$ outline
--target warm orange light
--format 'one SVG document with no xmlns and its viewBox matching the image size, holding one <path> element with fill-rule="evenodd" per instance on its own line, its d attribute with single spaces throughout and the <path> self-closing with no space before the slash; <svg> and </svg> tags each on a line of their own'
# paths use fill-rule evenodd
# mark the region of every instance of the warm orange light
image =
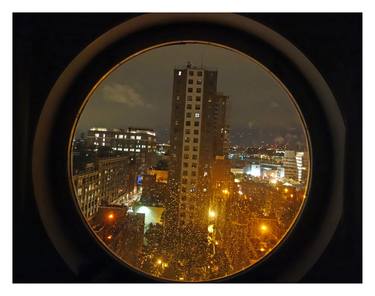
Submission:
<svg viewBox="0 0 375 296">
<path fill-rule="evenodd" d="M 268 229 L 267 225 L 263 224 L 260 225 L 260 230 L 263 232 L 267 231 Z"/>
<path fill-rule="evenodd" d="M 289 189 L 288 191 L 288 188 L 285 188 L 284 191 L 286 193 L 288 193 Z"/>
<path fill-rule="evenodd" d="M 222 192 L 224 194 L 229 194 L 229 193 L 228 189 L 223 189 Z"/>
<path fill-rule="evenodd" d="M 277 179 L 271 179 L 270 183 L 273 184 L 277 184 Z"/>
<path fill-rule="evenodd" d="M 113 239 L 112 238 L 112 235 L 108 235 L 107 238 L 109 240 Z"/>
<path fill-rule="evenodd" d="M 158 259 L 157 262 L 157 264 L 160 264 L 158 265 L 162 264 L 162 260 L 160 259 Z"/>
<path fill-rule="evenodd" d="M 108 215 L 108 219 L 112 220 L 114 217 L 114 215 L 112 213 Z"/>
<path fill-rule="evenodd" d="M 266 250 L 262 247 L 261 249 L 260 247 L 260 251 L 263 252 Z"/>
<path fill-rule="evenodd" d="M 216 216 L 216 212 L 212 210 L 209 210 L 208 216 L 211 218 L 215 218 Z"/>
</svg>

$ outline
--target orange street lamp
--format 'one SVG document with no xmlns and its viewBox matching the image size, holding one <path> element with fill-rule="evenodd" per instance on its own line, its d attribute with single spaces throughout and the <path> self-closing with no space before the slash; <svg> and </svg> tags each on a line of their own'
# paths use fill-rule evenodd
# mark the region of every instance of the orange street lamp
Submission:
<svg viewBox="0 0 375 296">
<path fill-rule="evenodd" d="M 229 190 L 228 189 L 224 189 L 223 188 L 222 193 L 227 195 L 228 193 L 229 195 Z"/>
<path fill-rule="evenodd" d="M 216 216 L 216 212 L 212 210 L 209 210 L 208 215 L 210 218 L 215 218 Z"/>
<path fill-rule="evenodd" d="M 114 216 L 111 212 L 108 216 L 109 221 L 110 220 L 114 219 Z"/>
<path fill-rule="evenodd" d="M 268 231 L 268 226 L 264 224 L 261 224 L 260 227 L 261 232 L 265 233 L 266 232 Z"/>
</svg>

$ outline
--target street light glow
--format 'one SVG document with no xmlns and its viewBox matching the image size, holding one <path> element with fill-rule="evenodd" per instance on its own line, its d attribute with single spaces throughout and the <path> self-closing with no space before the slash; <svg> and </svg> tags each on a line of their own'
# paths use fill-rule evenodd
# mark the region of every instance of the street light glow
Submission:
<svg viewBox="0 0 375 296">
<path fill-rule="evenodd" d="M 262 232 L 266 232 L 268 230 L 268 226 L 264 224 L 261 224 L 260 229 Z"/>
<path fill-rule="evenodd" d="M 208 216 L 211 218 L 215 218 L 216 216 L 216 212 L 212 210 L 209 210 Z"/>
<path fill-rule="evenodd" d="M 111 212 L 108 216 L 108 219 L 112 220 L 114 217 L 114 216 Z"/>
</svg>

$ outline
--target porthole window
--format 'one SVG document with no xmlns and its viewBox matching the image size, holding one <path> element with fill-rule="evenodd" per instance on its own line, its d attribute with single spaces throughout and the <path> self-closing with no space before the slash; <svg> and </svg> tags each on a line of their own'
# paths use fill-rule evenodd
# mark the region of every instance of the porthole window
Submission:
<svg viewBox="0 0 375 296">
<path fill-rule="evenodd" d="M 30 134 L 32 142 L 31 176 L 37 210 L 53 250 L 61 256 L 76 280 L 84 282 L 200 282 L 213 281 L 236 282 L 292 282 L 303 281 L 319 272 L 319 260 L 331 241 L 336 241 L 335 231 L 341 229 L 345 195 L 352 191 L 345 189 L 345 167 L 351 167 L 351 163 L 346 163 L 346 128 L 336 99 L 319 70 L 322 64 L 311 61 L 294 45 L 279 34 L 255 20 L 274 19 L 274 16 L 222 14 L 147 14 L 122 20 L 122 16 L 100 15 L 99 19 L 108 21 L 108 26 L 89 26 L 91 33 L 64 48 L 64 58 L 32 59 L 33 63 L 19 62 L 32 72 L 17 70 L 17 74 L 32 78 L 33 93 L 40 103 L 27 105 L 37 109 L 44 104 L 38 116 L 19 116 L 24 120 L 32 119 Z M 59 78 L 55 75 L 45 75 L 51 69 L 48 60 L 58 61 Z M 29 102 L 30 96 L 23 96 L 24 87 L 19 95 Z M 30 30 L 40 37 L 34 40 L 41 41 L 39 30 Z M 48 41 L 41 42 L 42 48 L 49 48 Z M 38 61 L 47 66 L 39 68 Z M 65 34 L 58 34 L 65 40 Z"/>
<path fill-rule="evenodd" d="M 82 218 L 101 245 L 127 266 L 157 279 L 187 282 L 211 281 L 232 276 L 265 260 L 281 245 L 303 212 L 304 203 L 308 198 L 311 167 L 309 137 L 304 119 L 291 92 L 268 68 L 252 57 L 234 49 L 204 42 L 176 43 L 158 45 L 124 60 L 108 72 L 89 92 L 77 118 L 69 151 L 74 198 Z M 185 136 L 189 131 L 192 108 L 194 111 L 194 136 L 193 143 Z M 200 87 L 195 90 L 190 87 L 194 75 L 199 76 Z M 190 103 L 196 90 L 198 103 Z"/>
</svg>

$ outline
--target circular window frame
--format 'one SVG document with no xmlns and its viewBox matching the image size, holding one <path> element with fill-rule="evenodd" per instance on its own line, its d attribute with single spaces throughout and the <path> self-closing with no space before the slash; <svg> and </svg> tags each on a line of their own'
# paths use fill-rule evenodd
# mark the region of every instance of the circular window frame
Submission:
<svg viewBox="0 0 375 296">
<path fill-rule="evenodd" d="M 76 134 L 80 118 L 92 96 L 100 85 L 113 73 L 129 61 L 148 52 L 162 47 L 173 46 L 177 46 L 181 44 L 197 44 L 222 48 L 235 53 L 249 60 L 250 63 L 256 64 L 259 68 L 273 79 L 275 84 L 279 86 L 288 96 L 289 102 L 294 108 L 294 110 L 298 115 L 304 135 L 305 144 L 308 151 L 308 170 L 307 181 L 304 190 L 304 195 L 308 197 L 310 185 L 310 178 L 312 170 L 312 163 L 311 159 L 312 151 L 311 142 L 306 123 L 295 99 L 283 83 L 278 78 L 278 77 L 262 64 L 251 57 L 239 51 L 217 43 L 192 40 L 181 40 L 155 45 L 151 48 L 147 48 L 128 57 L 117 64 L 101 77 L 95 84 L 86 97 L 80 108 L 73 126 L 70 136 L 69 158 L 68 171 L 70 183 L 71 194 L 82 219 L 82 223 L 87 224 L 90 233 L 100 245 L 114 257 L 127 267 L 146 276 L 164 281 L 174 281 L 171 279 L 154 276 L 130 264 L 125 260 L 120 258 L 95 232 L 89 225 L 88 221 L 84 216 L 77 199 L 75 187 L 73 183 L 73 164 L 72 145 L 74 137 Z M 208 281 L 219 281 L 233 277 L 245 272 L 249 269 L 254 267 L 273 254 L 278 247 L 286 240 L 303 213 L 306 200 L 305 198 L 300 205 L 298 211 L 294 217 L 292 222 L 279 241 L 272 248 L 272 249 L 254 263 L 237 271 L 225 276 L 211 279 Z"/>
<path fill-rule="evenodd" d="M 329 133 L 318 138 L 316 131 L 312 130 L 310 148 L 313 143 L 315 148 L 311 151 L 313 172 L 311 176 L 311 192 L 303 212 L 319 213 L 318 209 L 324 209 L 318 229 L 311 229 L 312 221 L 302 216 L 284 241 L 278 245 L 271 258 L 262 258 L 260 262 L 246 270 L 221 280 L 256 282 L 285 281 L 298 281 L 315 262 L 326 247 L 338 223 L 342 209 L 342 202 L 344 127 L 336 102 L 329 88 L 317 70 L 305 56 L 287 40 L 262 24 L 241 16 L 232 14 L 146 14 L 130 20 L 115 27 L 95 40 L 75 58 L 62 74 L 53 87 L 47 99 L 39 120 L 33 147 L 33 180 L 38 209 L 47 232 L 55 246 L 70 268 L 83 279 L 98 280 L 104 277 L 116 281 L 126 276 L 127 281 L 145 281 L 147 274 L 131 273 L 124 270 L 123 265 L 106 252 L 92 245 L 93 239 L 88 237 L 87 225 L 79 225 L 74 229 L 67 229 L 66 222 L 73 225 L 82 219 L 72 204 L 64 201 L 71 189 L 66 156 L 71 143 L 72 119 L 76 117 L 89 88 L 99 81 L 98 77 L 118 63 L 118 51 L 124 47 L 134 53 L 162 40 L 178 40 L 180 36 L 196 36 L 198 40 L 212 42 L 216 40 L 218 44 L 226 45 L 254 58 L 275 74 L 287 89 L 291 89 L 282 77 L 287 78 L 290 74 L 307 89 L 306 93 L 311 102 L 297 102 L 298 106 L 305 104 L 301 110 L 303 117 L 308 113 L 307 121 L 308 129 L 322 127 L 328 128 Z M 314 191 L 314 184 L 319 184 L 323 179 L 320 173 L 332 173 L 332 182 L 324 184 L 324 190 Z M 307 229 L 314 232 L 314 237 L 308 246 L 297 237 Z M 297 260 L 290 261 L 291 249 L 296 246 L 305 251 Z M 266 55 L 255 57 L 251 52 L 253 42 L 257 49 L 264 47 L 269 49 Z M 317 194 L 324 192 L 329 195 L 323 208 Z M 274 57 L 274 61 L 263 63 L 265 57 Z M 312 120 L 323 115 L 324 119 L 319 123 Z M 221 32 L 229 33 L 220 40 L 217 39 Z M 77 86 L 78 80 L 86 86 L 85 90 Z M 324 159 L 328 162 L 326 166 L 316 164 Z M 288 69 L 277 68 L 285 63 L 289 65 Z M 66 120 L 61 120 L 68 112 L 72 112 Z M 85 254 L 84 249 L 88 244 L 90 250 Z M 131 40 L 136 40 L 135 46 L 129 45 Z M 288 268 L 281 266 L 283 262 L 288 262 Z M 61 179 L 61 171 L 67 172 Z M 70 220 L 66 217 L 68 213 L 72 214 Z M 58 144 L 58 149 L 50 149 Z M 325 151 L 330 157 L 323 156 Z M 91 71 L 96 75 L 87 75 Z M 77 95 L 79 99 L 73 102 Z M 55 133 L 62 136 L 58 138 Z M 298 93 L 304 92 L 303 88 Z M 307 112 L 308 107 L 313 107 Z"/>
</svg>

